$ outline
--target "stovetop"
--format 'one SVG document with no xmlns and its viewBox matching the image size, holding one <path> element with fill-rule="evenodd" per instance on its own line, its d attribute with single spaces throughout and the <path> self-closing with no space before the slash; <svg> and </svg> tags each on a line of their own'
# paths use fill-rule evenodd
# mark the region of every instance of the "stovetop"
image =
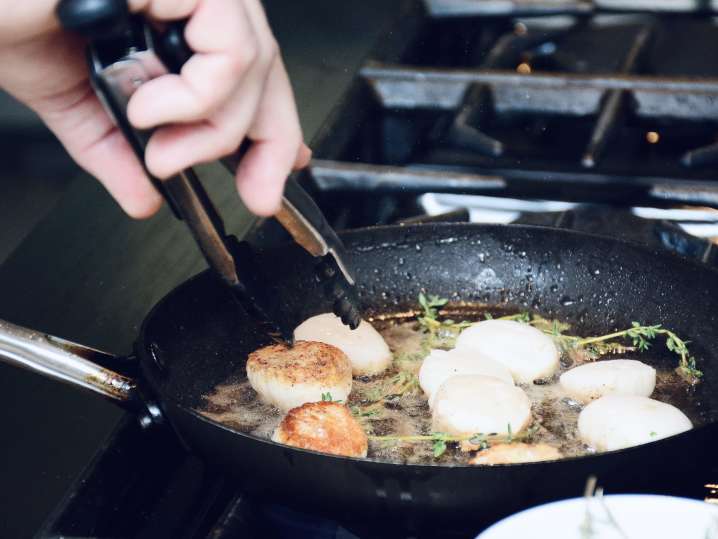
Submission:
<svg viewBox="0 0 718 539">
<path fill-rule="evenodd" d="M 371 188 L 373 200 L 384 194 L 406 200 L 410 195 L 428 191 L 657 207 L 684 204 L 718 207 L 718 192 L 712 167 L 718 160 L 718 60 L 704 51 L 718 46 L 718 22 L 704 13 L 607 13 L 594 7 L 585 13 L 569 10 L 549 16 L 460 15 L 428 17 L 420 8 L 408 9 L 398 26 L 366 61 L 352 90 L 320 135 L 314 161 L 305 181 L 326 196 L 351 192 L 359 198 Z"/>
<path fill-rule="evenodd" d="M 402 17 L 376 48 L 312 145 L 316 159 L 299 177 L 337 229 L 420 220 L 491 220 L 544 225 L 604 234 L 667 250 L 715 266 L 718 260 L 713 242 L 688 234 L 686 225 L 715 227 L 718 219 L 712 209 L 680 219 L 657 213 L 646 219 L 652 207 L 695 205 L 718 207 L 718 192 L 710 166 L 718 160 L 718 59 L 702 52 L 718 41 L 718 25 L 705 13 L 713 9 L 709 2 L 677 14 L 604 12 L 600 2 L 564 1 L 473 2 L 430 0 L 409 4 Z M 357 538 L 339 523 L 248 500 L 231 480 L 185 451 L 169 431 L 144 432 L 129 415 L 106 442 L 37 536 L 66 537 L 214 539 L 268 537 Z M 679 485 L 666 485 L 665 493 L 704 499 L 718 480 L 718 466 Z M 252 241 L 271 244 L 286 237 L 269 221 L 253 231 Z M 497 198 L 470 198 L 466 195 L 520 198 L 510 210 L 495 210 Z M 504 6 L 491 12 L 472 10 L 478 5 Z"/>
</svg>

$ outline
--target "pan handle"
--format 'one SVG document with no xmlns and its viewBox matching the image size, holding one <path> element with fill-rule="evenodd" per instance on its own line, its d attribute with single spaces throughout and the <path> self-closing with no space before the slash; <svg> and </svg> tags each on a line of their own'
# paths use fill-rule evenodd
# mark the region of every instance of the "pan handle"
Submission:
<svg viewBox="0 0 718 539">
<path fill-rule="evenodd" d="M 36 331 L 24 328 L 8 322 L 0 320 L 0 361 L 39 373 L 49 378 L 56 379 L 77 387 L 92 391 L 118 403 L 129 405 L 134 399 L 137 388 L 136 382 L 132 379 L 98 365 L 95 361 L 118 360 L 112 355 Z"/>
</svg>

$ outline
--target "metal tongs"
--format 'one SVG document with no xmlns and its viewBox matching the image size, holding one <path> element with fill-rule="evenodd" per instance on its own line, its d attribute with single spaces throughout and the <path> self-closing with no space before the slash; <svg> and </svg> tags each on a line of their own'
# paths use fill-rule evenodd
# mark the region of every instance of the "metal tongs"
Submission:
<svg viewBox="0 0 718 539">
<path fill-rule="evenodd" d="M 131 126 L 126 115 L 127 104 L 136 89 L 145 82 L 169 72 L 179 72 L 181 67 L 193 54 L 184 40 L 184 22 L 169 23 L 161 32 L 140 15 L 130 15 L 126 0 L 61 0 L 57 12 L 62 26 L 87 38 L 90 80 L 99 98 L 123 133 L 144 166 L 144 150 L 152 132 L 139 130 Z M 160 181 L 146 171 L 154 185 L 163 196 L 176 216 L 185 221 L 209 265 L 222 279 L 234 296 L 255 320 L 259 321 L 271 336 L 292 343 L 293 330 L 279 307 L 279 302 L 271 296 L 259 273 L 252 268 L 252 251 L 249 245 L 227 234 L 222 221 L 194 171 L 187 169 L 171 178 Z M 325 294 L 333 301 L 333 310 L 343 323 L 354 329 L 359 325 L 360 316 L 353 276 L 345 261 L 344 246 L 308 193 L 294 179 L 288 178 L 281 206 L 276 218 L 295 240 L 314 257 L 319 259 L 315 275 L 323 284 Z M 221 160 L 230 173 L 234 174 L 249 141 L 245 141 L 237 152 Z"/>
</svg>

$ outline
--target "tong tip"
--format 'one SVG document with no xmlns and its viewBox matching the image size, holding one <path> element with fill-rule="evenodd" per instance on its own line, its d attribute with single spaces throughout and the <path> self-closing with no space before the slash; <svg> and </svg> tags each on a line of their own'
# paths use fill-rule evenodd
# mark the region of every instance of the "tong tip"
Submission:
<svg viewBox="0 0 718 539">
<path fill-rule="evenodd" d="M 316 275 L 319 282 L 323 283 L 324 292 L 326 297 L 332 300 L 332 309 L 335 315 L 339 317 L 343 323 L 352 329 L 356 329 L 359 325 L 361 321 L 358 296 L 355 285 L 347 281 L 347 280 L 337 266 L 336 260 L 330 255 L 326 255 L 318 265 Z"/>
</svg>

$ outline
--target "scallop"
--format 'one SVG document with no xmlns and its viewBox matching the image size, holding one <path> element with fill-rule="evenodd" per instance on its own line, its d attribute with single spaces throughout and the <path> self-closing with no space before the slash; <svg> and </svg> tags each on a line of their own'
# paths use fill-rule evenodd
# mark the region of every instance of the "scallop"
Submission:
<svg viewBox="0 0 718 539">
<path fill-rule="evenodd" d="M 501 444 L 493 445 L 487 449 L 478 452 L 468 463 L 475 465 L 489 465 L 523 463 L 556 460 L 562 458 L 563 454 L 555 447 L 544 443 L 532 444 L 522 443 Z"/>
<path fill-rule="evenodd" d="M 579 415 L 578 424 L 580 437 L 587 444 L 598 451 L 611 451 L 639 445 L 671 436 L 692 429 L 692 424 L 688 417 L 676 407 L 644 396 L 626 395 L 606 395 L 588 404 Z"/>
<path fill-rule="evenodd" d="M 459 436 L 469 436 L 475 434 L 500 434 L 519 433 L 529 425 L 531 418 L 531 403 L 525 392 L 520 388 L 491 376 L 473 375 L 461 375 L 451 377 L 440 386 L 435 395 L 432 413 L 432 430 Z"/>
<path fill-rule="evenodd" d="M 559 351 L 552 339 L 541 331 L 527 324 L 508 320 L 486 320 L 471 325 L 459 335 L 456 344 L 456 349 L 469 350 L 502 364 L 508 368 L 516 383 L 529 384 L 538 379 L 551 378 L 559 369 Z"/>
<path fill-rule="evenodd" d="M 367 436 L 348 408 L 335 402 L 312 402 L 290 410 L 273 433 L 272 440 L 287 445 L 337 455 L 356 457 L 366 457 L 368 446 Z"/>
<path fill-rule="evenodd" d="M 250 354 L 246 366 L 249 382 L 262 401 L 274 405 L 284 412 L 308 402 L 323 401 L 323 395 L 330 394 L 332 400 L 345 400 L 351 391 L 352 383 L 352 371 L 351 364 L 344 352 L 333 346 L 321 342 L 298 341 L 291 348 L 281 344 L 271 345 L 260 349 Z"/>
<path fill-rule="evenodd" d="M 560 378 L 561 387 L 574 399 L 585 403 L 609 394 L 630 395 L 649 397 L 653 392 L 656 382 L 656 372 L 654 368 L 637 360 L 615 359 L 585 364 L 563 373 Z"/>
<path fill-rule="evenodd" d="M 448 351 L 433 349 L 423 361 L 418 376 L 420 385 L 429 400 L 429 406 L 433 407 L 433 396 L 441 385 L 449 378 L 459 375 L 480 375 L 494 377 L 513 386 L 513 378 L 508 369 L 502 364 L 482 356 L 470 350 L 455 349 Z"/>
<path fill-rule="evenodd" d="M 324 313 L 310 318 L 301 323 L 294 331 L 294 340 L 308 340 L 326 343 L 341 349 L 348 357 L 351 362 L 354 376 L 380 374 L 391 364 L 392 358 L 391 351 L 381 335 L 367 322 L 362 320 L 356 329 L 352 330 L 341 322 L 341 319 L 332 313 Z"/>
</svg>

